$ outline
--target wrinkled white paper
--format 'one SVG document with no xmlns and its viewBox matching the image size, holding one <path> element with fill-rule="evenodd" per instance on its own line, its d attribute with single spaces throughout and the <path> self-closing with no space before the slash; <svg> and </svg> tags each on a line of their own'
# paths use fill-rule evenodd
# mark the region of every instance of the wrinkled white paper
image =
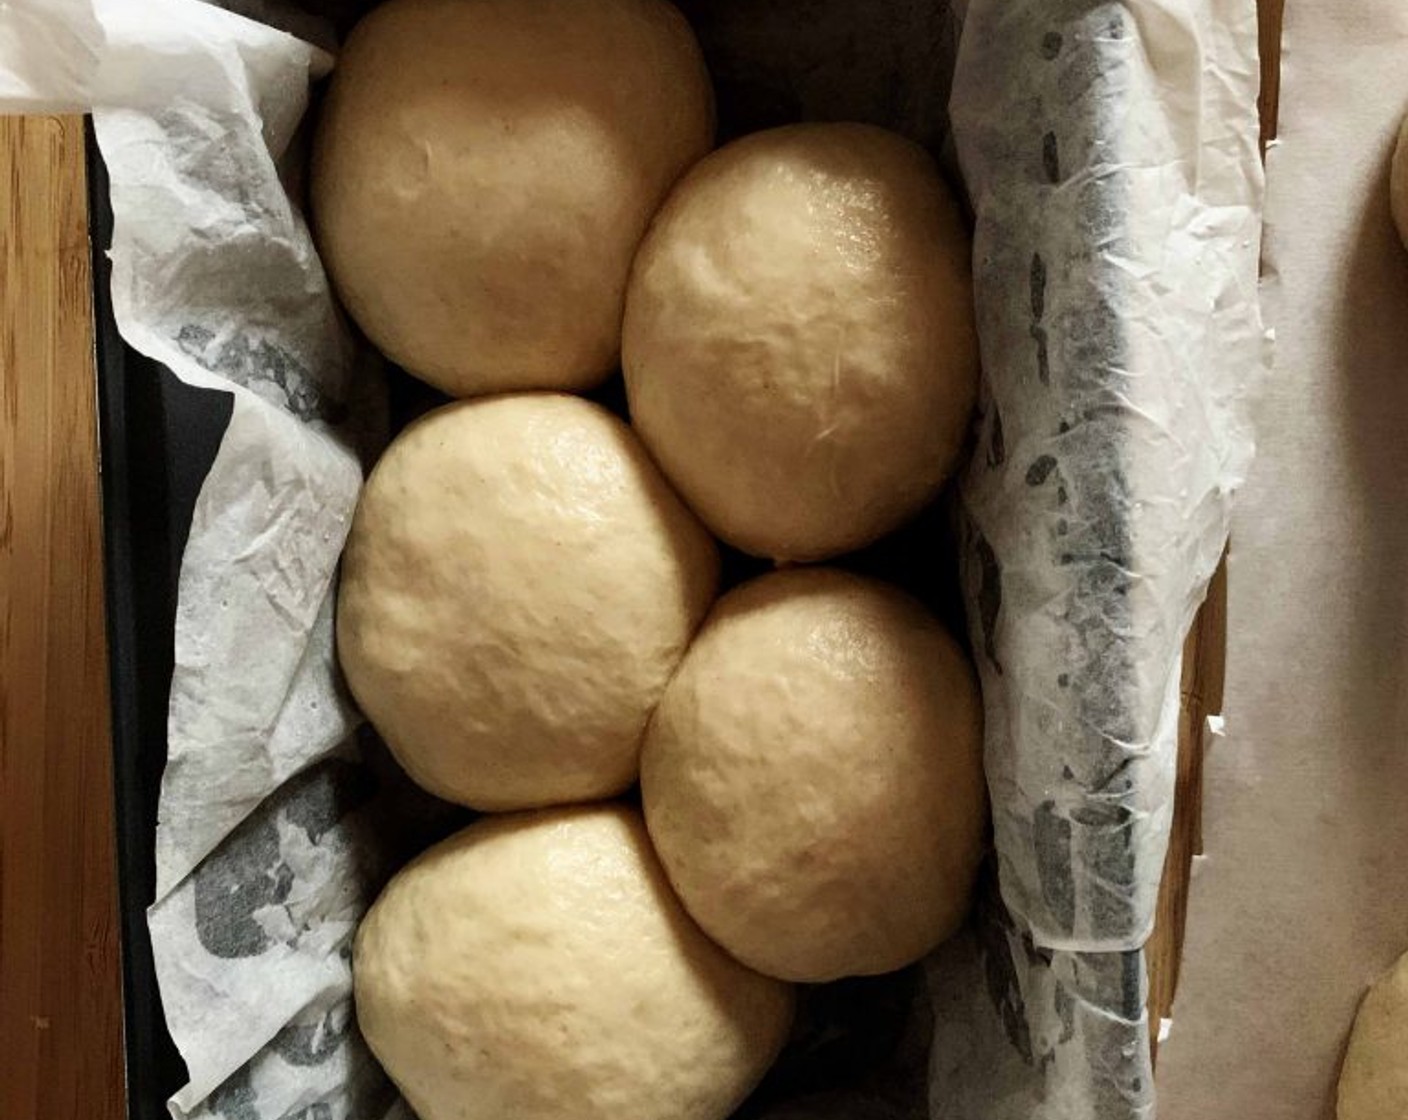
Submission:
<svg viewBox="0 0 1408 1120">
<path fill-rule="evenodd" d="M 1142 963 L 1170 815 L 1179 657 L 1183 636 L 1225 539 L 1229 500 L 1251 455 L 1240 399 L 1263 359 L 1256 295 L 1259 202 L 1254 0 L 969 0 L 961 41 L 943 0 L 909 0 L 882 8 L 818 0 L 803 20 L 740 2 L 682 3 L 709 26 L 701 31 L 724 96 L 753 98 L 759 118 L 868 119 L 957 151 L 976 215 L 975 276 L 986 383 L 975 458 L 962 485 L 969 609 L 988 707 L 988 759 L 1001 875 L 988 880 L 970 927 L 926 964 L 934 1021 L 927 1102 L 827 1094 L 785 1104 L 771 1116 L 954 1120 L 1142 1120 L 1152 1115 Z M 286 35 L 192 0 L 32 0 L 0 7 L 0 107 L 36 110 L 91 107 L 112 180 L 114 305 L 124 339 L 193 384 L 232 392 L 235 412 L 199 499 L 182 570 L 155 902 L 149 916 L 168 1023 L 192 1078 L 171 1103 L 176 1117 L 332 1120 L 390 1115 L 402 1107 L 357 1037 L 349 1006 L 349 936 L 390 862 L 373 822 L 376 799 L 352 737 L 358 719 L 338 687 L 330 642 L 330 584 L 361 476 L 352 433 L 355 353 L 280 173 L 324 54 Z M 942 108 L 952 78 L 953 136 Z"/>
<path fill-rule="evenodd" d="M 951 102 L 954 141 L 976 216 L 974 268 L 984 380 L 976 450 L 961 485 L 966 601 L 986 706 L 985 759 L 992 795 L 1001 898 L 975 912 L 976 956 L 954 945 L 932 963 L 939 984 L 961 987 L 980 965 L 1006 1034 L 1030 1070 L 1025 1094 L 977 1060 L 935 1069 L 934 1120 L 1136 1120 L 1154 1112 L 1142 947 L 1151 932 L 1172 811 L 1182 642 L 1226 541 L 1232 494 L 1244 479 L 1252 451 L 1245 399 L 1267 356 L 1257 297 L 1262 179 L 1258 153 L 1256 15 L 1254 0 L 970 0 Z M 972 1044 L 974 1019 L 939 1016 L 934 1054 Z"/>
</svg>

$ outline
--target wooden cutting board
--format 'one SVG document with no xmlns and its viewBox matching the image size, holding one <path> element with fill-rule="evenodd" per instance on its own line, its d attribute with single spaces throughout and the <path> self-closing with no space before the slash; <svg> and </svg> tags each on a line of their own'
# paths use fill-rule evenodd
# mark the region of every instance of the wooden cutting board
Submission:
<svg viewBox="0 0 1408 1120">
<path fill-rule="evenodd" d="M 92 300 L 82 118 L 0 118 L 0 563 L 0 1116 L 8 1120 L 117 1120 L 125 1115 L 112 779 L 96 432 Z"/>
<path fill-rule="evenodd" d="M 0 544 L 0 1117 L 16 1120 L 120 1120 L 125 1114 L 111 754 L 103 592 L 91 287 L 82 120 L 74 117 L 0 118 Z M 1177 808 L 1155 935 L 1149 946 L 1151 1014 L 1169 1016 L 1177 980 L 1191 858 L 1199 847 L 1201 775 L 1200 732 L 1205 714 L 1220 712 L 1225 620 L 1225 581 L 1220 573 L 1186 647 Z M 1260 0 L 1263 63 L 1263 141 L 1274 135 L 1279 84 L 1280 27 L 1284 0 Z"/>
</svg>

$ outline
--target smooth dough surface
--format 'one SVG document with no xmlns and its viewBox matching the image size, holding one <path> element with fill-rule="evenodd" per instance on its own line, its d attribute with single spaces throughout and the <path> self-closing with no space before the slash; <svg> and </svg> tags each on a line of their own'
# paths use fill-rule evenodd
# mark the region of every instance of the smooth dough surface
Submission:
<svg viewBox="0 0 1408 1120">
<path fill-rule="evenodd" d="M 1373 985 L 1360 1006 L 1342 1068 L 1338 1090 L 1338 1120 L 1404 1120 L 1408 1115 L 1408 953 L 1390 971 Z"/>
<path fill-rule="evenodd" d="M 697 44 L 684 18 L 665 0 L 389 0 L 357 24 L 340 56 L 319 126 L 312 174 L 312 202 L 320 253 L 349 312 L 377 346 L 407 369 L 454 396 L 533 388 L 581 389 L 600 382 L 617 364 L 625 285 L 632 257 L 658 204 L 678 175 L 710 148 L 713 134 L 713 96 Z"/>
<path fill-rule="evenodd" d="M 1399 134 L 1391 166 L 1391 181 L 1390 185 L 1392 214 L 1403 244 L 1408 249 L 1408 116 L 1405 116 Z"/>
<path fill-rule="evenodd" d="M 843 572 L 814 567 L 763 575 L 720 599 L 685 658 L 652 721 L 642 758 L 642 793 L 649 830 L 672 882 L 695 921 L 738 959 L 767 974 L 804 982 L 887 972 L 913 962 L 948 936 L 962 920 L 983 849 L 987 805 L 981 763 L 981 710 L 975 677 L 958 644 L 922 607 L 895 588 Z"/>
<path fill-rule="evenodd" d="M 713 540 L 675 496 L 625 424 L 597 405 L 563 394 L 529 393 L 453 403 L 420 418 L 393 442 L 376 466 L 361 496 L 344 557 L 337 618 L 340 661 L 356 699 L 412 778 L 437 795 L 483 810 L 525 808 L 615 795 L 634 782 L 645 724 L 717 590 L 718 556 Z"/>
<path fill-rule="evenodd" d="M 936 494 L 963 445 L 976 390 L 977 354 L 973 314 L 969 239 L 955 204 L 929 155 L 906 139 L 866 124 L 806 124 L 755 133 L 729 144 L 696 165 L 671 194 L 641 248 L 628 289 L 622 358 L 633 422 L 682 495 L 719 536 L 747 552 L 778 559 L 813 561 L 864 545 L 896 526 Z"/>
<path fill-rule="evenodd" d="M 354 960 L 356 1008 L 361 1032 L 422 1120 L 724 1120 L 761 1078 L 783 1045 L 794 1009 L 791 987 L 747 970 L 710 942 L 681 909 L 656 861 L 637 813 L 619 806 L 601 805 L 485 819 L 429 851 L 396 876 L 370 911 L 358 931 Z"/>
</svg>

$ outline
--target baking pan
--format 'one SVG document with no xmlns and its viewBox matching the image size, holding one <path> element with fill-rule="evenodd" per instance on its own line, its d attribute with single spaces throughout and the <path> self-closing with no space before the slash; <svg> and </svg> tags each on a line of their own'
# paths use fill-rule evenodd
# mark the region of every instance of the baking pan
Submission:
<svg viewBox="0 0 1408 1120">
<path fill-rule="evenodd" d="M 155 845 L 158 799 L 167 753 L 167 723 L 180 566 L 196 500 L 232 413 L 230 393 L 190 387 L 122 341 L 113 315 L 106 248 L 112 241 L 112 219 L 103 164 L 89 127 L 88 149 L 107 598 L 122 945 L 128 1115 L 131 1120 L 167 1120 L 166 1100 L 187 1081 L 185 1068 L 164 1023 L 145 912 L 155 895 Z M 756 1114 L 774 1100 L 847 1086 L 863 1092 L 876 1077 L 894 1077 L 898 1064 L 917 1075 L 912 1091 L 921 1094 L 928 1025 L 911 1022 L 919 973 L 914 968 L 891 976 L 842 982 L 812 990 L 793 1045 L 738 1119 Z M 842 559 L 841 565 L 903 585 L 925 601 L 961 640 L 963 628 L 953 536 L 944 502 L 870 548 Z M 394 368 L 388 375 L 389 412 L 395 429 L 446 398 Z M 736 584 L 769 568 L 767 562 L 724 548 L 724 585 Z M 589 396 L 622 416 L 627 409 L 618 376 Z"/>
</svg>

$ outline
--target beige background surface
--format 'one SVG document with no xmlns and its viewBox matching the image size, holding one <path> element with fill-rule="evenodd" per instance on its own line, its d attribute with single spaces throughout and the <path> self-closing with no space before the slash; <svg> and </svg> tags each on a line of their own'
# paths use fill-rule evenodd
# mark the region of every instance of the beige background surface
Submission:
<svg viewBox="0 0 1408 1120">
<path fill-rule="evenodd" d="M 1388 162 L 1398 121 L 1408 106 L 1408 5 L 1401 0 L 1292 1 L 1286 13 L 1278 145 L 1270 151 L 1265 253 L 1278 340 L 1277 368 L 1258 405 L 1259 456 L 1234 525 L 1230 563 L 1227 737 L 1210 745 L 1204 784 L 1204 855 L 1195 864 L 1183 968 L 1170 1039 L 1160 1048 L 1160 1120 L 1329 1120 L 1343 1044 L 1363 989 L 1408 946 L 1408 258 L 1391 229 L 1387 198 Z"/>
</svg>

